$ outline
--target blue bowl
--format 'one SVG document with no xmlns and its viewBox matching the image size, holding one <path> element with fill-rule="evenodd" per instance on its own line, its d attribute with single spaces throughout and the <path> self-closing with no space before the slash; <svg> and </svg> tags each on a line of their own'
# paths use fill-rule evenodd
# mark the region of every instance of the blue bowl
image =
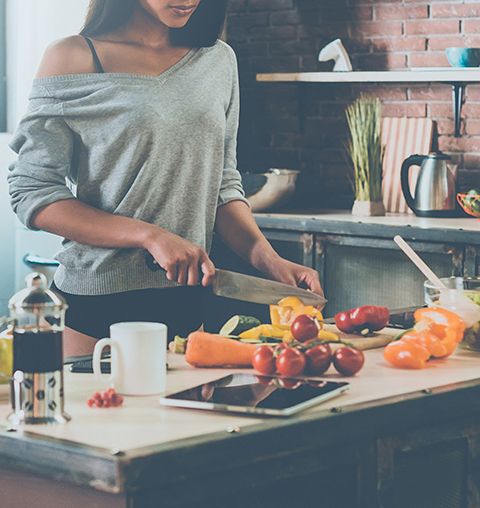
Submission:
<svg viewBox="0 0 480 508">
<path fill-rule="evenodd" d="M 480 67 L 480 48 L 449 47 L 445 51 L 446 56 L 449 62 L 452 67 Z"/>
</svg>

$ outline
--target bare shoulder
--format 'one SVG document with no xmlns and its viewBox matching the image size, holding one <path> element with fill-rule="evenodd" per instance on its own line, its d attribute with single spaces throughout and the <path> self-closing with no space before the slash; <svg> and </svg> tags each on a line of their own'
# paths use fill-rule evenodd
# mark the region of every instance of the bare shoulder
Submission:
<svg viewBox="0 0 480 508">
<path fill-rule="evenodd" d="M 91 52 L 82 36 L 78 35 L 73 35 L 53 42 L 46 50 L 44 54 L 37 73 L 37 78 L 69 74 L 77 74 L 93 72 L 94 68 Z"/>
</svg>

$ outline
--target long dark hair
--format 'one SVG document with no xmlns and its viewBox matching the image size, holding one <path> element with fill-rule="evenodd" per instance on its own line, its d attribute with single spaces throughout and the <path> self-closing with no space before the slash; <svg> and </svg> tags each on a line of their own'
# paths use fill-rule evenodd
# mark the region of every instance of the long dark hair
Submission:
<svg viewBox="0 0 480 508">
<path fill-rule="evenodd" d="M 170 41 L 172 45 L 184 47 L 206 47 L 214 45 L 222 31 L 225 19 L 228 0 L 202 0 L 184 28 L 170 30 Z M 138 0 L 91 0 L 85 22 L 80 34 L 93 37 L 112 31 L 126 24 L 131 17 Z"/>
</svg>

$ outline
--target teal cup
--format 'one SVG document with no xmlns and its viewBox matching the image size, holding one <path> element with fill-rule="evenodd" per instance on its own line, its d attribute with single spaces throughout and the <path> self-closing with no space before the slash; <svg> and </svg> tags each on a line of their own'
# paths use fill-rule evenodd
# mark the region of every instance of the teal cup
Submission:
<svg viewBox="0 0 480 508">
<path fill-rule="evenodd" d="M 452 67 L 480 67 L 480 48 L 449 47 L 445 51 L 446 56 L 449 62 Z"/>
</svg>

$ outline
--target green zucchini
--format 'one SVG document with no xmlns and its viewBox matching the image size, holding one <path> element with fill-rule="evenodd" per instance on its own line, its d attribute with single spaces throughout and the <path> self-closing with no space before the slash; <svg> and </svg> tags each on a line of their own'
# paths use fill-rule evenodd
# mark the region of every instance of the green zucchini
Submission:
<svg viewBox="0 0 480 508">
<path fill-rule="evenodd" d="M 251 344 L 256 344 L 260 345 L 264 344 L 277 345 L 283 342 L 283 339 L 276 338 L 272 337 L 267 337 L 261 336 L 260 338 L 256 339 L 243 339 L 239 338 L 240 342 Z"/>
<path fill-rule="evenodd" d="M 228 336 L 233 335 L 237 336 L 245 331 L 258 326 L 262 324 L 257 318 L 249 316 L 238 315 L 234 315 L 224 324 L 220 330 L 219 334 L 223 336 Z"/>
</svg>

